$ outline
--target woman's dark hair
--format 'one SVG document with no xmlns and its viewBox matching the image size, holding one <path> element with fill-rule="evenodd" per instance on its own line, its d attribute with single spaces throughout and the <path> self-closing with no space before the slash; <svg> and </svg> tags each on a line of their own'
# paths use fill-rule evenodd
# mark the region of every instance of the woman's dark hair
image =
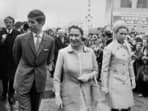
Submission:
<svg viewBox="0 0 148 111">
<path fill-rule="evenodd" d="M 70 33 L 71 29 L 78 29 L 83 37 L 84 33 L 84 32 L 82 28 L 76 25 L 73 25 L 68 28 L 68 32 Z"/>
</svg>

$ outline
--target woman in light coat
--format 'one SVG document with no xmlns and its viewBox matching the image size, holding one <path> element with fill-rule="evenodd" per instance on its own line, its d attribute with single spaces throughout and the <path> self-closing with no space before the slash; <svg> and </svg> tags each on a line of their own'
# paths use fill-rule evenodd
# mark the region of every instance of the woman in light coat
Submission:
<svg viewBox="0 0 148 111">
<path fill-rule="evenodd" d="M 105 48 L 103 54 L 103 59 L 101 75 L 102 86 L 102 90 L 107 94 L 109 94 L 109 98 L 111 107 L 113 109 L 110 111 L 129 111 L 130 109 L 134 104 L 134 100 L 133 95 L 132 88 L 135 88 L 135 78 L 132 65 L 131 62 L 131 53 L 129 47 L 125 43 L 125 39 L 128 32 L 128 29 L 125 23 L 120 21 L 120 22 L 115 23 L 114 28 L 113 26 L 114 34 L 114 39 L 112 43 L 111 43 L 106 47 Z"/>
<path fill-rule="evenodd" d="M 69 46 L 65 48 L 60 50 L 59 52 L 57 61 L 54 76 L 54 85 L 55 89 L 56 101 L 57 106 L 63 110 L 64 111 L 92 111 L 91 92 L 91 83 L 94 77 L 96 77 L 98 73 L 97 72 L 97 68 L 98 68 L 95 55 L 92 49 L 89 48 L 85 46 L 84 45 L 82 41 L 83 34 L 83 30 L 80 27 L 76 26 L 72 26 L 69 28 L 69 32 L 70 44 Z"/>
</svg>

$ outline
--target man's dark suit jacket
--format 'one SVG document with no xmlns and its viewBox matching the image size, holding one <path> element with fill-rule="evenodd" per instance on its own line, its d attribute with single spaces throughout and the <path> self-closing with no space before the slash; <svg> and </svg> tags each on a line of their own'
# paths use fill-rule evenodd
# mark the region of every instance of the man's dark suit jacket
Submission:
<svg viewBox="0 0 148 111">
<path fill-rule="evenodd" d="M 59 36 L 58 38 L 55 38 L 55 62 L 54 62 L 56 65 L 56 62 L 58 55 L 59 50 L 66 47 L 66 45 L 67 47 L 69 43 L 69 39 L 68 41 L 65 36 L 64 40 L 64 44 L 61 40 Z"/>
<path fill-rule="evenodd" d="M 35 50 L 34 42 L 33 38 L 33 34 L 30 32 L 23 34 L 18 36 L 15 41 L 13 49 L 13 52 L 16 63 L 18 63 L 18 66 L 15 74 L 14 87 L 16 91 L 19 91 L 19 93 L 24 93 L 24 94 L 29 92 L 32 86 L 33 82 L 34 81 L 35 81 L 35 85 L 37 92 L 43 92 L 45 87 L 46 77 L 47 73 L 49 73 L 48 69 L 48 65 L 53 62 L 54 58 L 54 50 L 55 44 L 53 39 L 49 36 L 44 33 L 43 36 L 40 46 L 38 51 Z"/>
<path fill-rule="evenodd" d="M 3 28 L 0 32 L 0 53 L 1 51 L 0 58 L 0 62 L 1 60 L 0 64 L 1 70 L 0 68 L 0 73 L 2 78 L 5 77 L 3 78 L 7 77 L 12 78 L 14 77 L 14 75 L 16 68 L 16 63 L 15 65 L 12 53 L 12 49 L 14 41 L 16 37 L 16 36 L 20 34 L 17 30 L 13 29 L 11 33 L 8 33 L 6 30 L 6 28 Z M 7 36 L 4 42 L 2 42 L 2 36 L 5 35 Z"/>
</svg>

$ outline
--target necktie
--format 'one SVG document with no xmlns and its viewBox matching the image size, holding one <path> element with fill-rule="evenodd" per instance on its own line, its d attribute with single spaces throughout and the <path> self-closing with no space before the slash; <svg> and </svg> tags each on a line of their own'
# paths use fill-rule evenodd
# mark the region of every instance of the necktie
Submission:
<svg viewBox="0 0 148 111">
<path fill-rule="evenodd" d="M 37 40 L 36 38 L 36 44 L 35 45 L 36 51 L 38 51 L 40 44 L 40 37 L 38 36 L 36 36 Z"/>
</svg>

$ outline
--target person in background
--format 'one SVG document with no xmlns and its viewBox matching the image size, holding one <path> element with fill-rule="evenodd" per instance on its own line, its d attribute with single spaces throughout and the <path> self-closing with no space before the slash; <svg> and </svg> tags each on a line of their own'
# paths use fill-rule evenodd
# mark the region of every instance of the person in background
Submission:
<svg viewBox="0 0 148 111">
<path fill-rule="evenodd" d="M 23 33 L 29 32 L 30 31 L 29 26 L 27 22 L 24 22 L 22 30 Z"/>
<path fill-rule="evenodd" d="M 21 33 L 22 33 L 23 26 L 24 22 L 18 21 L 14 24 L 15 31 L 16 30 Z"/>
<path fill-rule="evenodd" d="M 21 34 L 16 30 L 14 28 L 15 19 L 13 17 L 9 16 L 7 16 L 4 20 L 5 26 L 6 26 L 1 32 L 0 30 L 0 34 L 1 42 L 0 40 L 1 46 L 1 53 L 0 57 L 1 61 L 0 59 L 1 63 L 0 61 L 1 70 L 3 70 L 1 74 L 3 75 L 2 82 L 3 90 L 1 98 L 1 100 L 6 100 L 7 98 L 7 94 L 8 96 L 8 101 L 11 107 L 15 102 L 14 95 L 14 91 L 13 84 L 15 72 L 17 66 L 14 61 L 12 52 L 12 48 L 17 35 Z"/>
<path fill-rule="evenodd" d="M 66 37 L 66 33 L 64 29 L 61 28 L 57 30 L 56 35 L 57 35 L 55 39 L 55 64 L 57 59 L 57 58 L 59 50 L 62 48 L 65 48 L 67 45 L 65 41 Z"/>
<path fill-rule="evenodd" d="M 53 29 L 49 28 L 50 29 L 45 30 L 45 33 L 50 36 L 54 38 L 55 40 L 55 33 Z"/>
<path fill-rule="evenodd" d="M 132 88 L 135 88 L 136 85 L 135 80 L 135 76 L 131 62 L 131 56 L 129 50 L 124 42 L 127 34 L 128 34 L 128 29 L 125 22 L 121 21 L 116 21 L 113 27 L 114 35 L 114 39 L 109 45 L 104 48 L 103 55 L 102 69 L 101 73 L 101 77 L 102 91 L 109 96 L 109 103 L 111 107 L 111 111 L 129 111 L 130 109 L 134 104 L 134 99 L 133 95 Z"/>
<path fill-rule="evenodd" d="M 135 38 L 136 44 L 135 48 L 136 48 L 132 56 L 132 59 L 134 59 L 134 67 L 135 77 L 137 74 L 135 73 L 139 72 L 137 71 L 139 66 L 142 65 L 143 61 L 142 63 L 142 46 L 143 48 L 142 39 L 140 38 Z"/>
<path fill-rule="evenodd" d="M 94 51 L 96 56 L 96 58 L 98 65 L 98 77 L 97 79 L 100 83 L 100 78 L 102 66 L 103 55 L 103 51 L 104 47 L 103 44 L 104 46 L 102 38 L 98 38 L 97 41 L 97 45 Z"/>
<path fill-rule="evenodd" d="M 97 36 L 99 37 L 94 37 L 94 44 L 93 44 L 89 47 L 92 48 L 96 56 L 96 58 L 98 66 L 98 76 L 97 80 L 100 81 L 100 77 L 102 65 L 103 55 L 103 51 L 104 45 L 103 40 L 101 36 Z M 95 35 L 94 34 L 94 36 L 95 36 Z"/>
<path fill-rule="evenodd" d="M 143 49 L 148 46 L 148 35 L 145 35 L 143 38 Z"/>
<path fill-rule="evenodd" d="M 85 46 L 82 40 L 83 34 L 83 30 L 79 27 L 74 25 L 70 27 L 69 26 L 68 33 L 69 31 L 70 44 L 65 48 L 60 50 L 58 56 L 54 74 L 54 85 L 55 89 L 56 101 L 57 106 L 63 110 L 64 111 L 92 111 L 91 92 L 91 83 L 96 76 L 98 75 L 97 70 L 98 72 L 98 65 L 97 67 L 96 57 L 92 49 L 89 48 Z"/>
<path fill-rule="evenodd" d="M 139 96 L 142 96 L 147 97 L 148 96 L 147 92 L 148 92 L 147 88 L 148 86 L 148 80 L 144 78 L 147 78 L 148 70 L 147 71 L 148 65 L 148 35 L 145 35 L 143 38 L 143 46 L 141 52 L 142 52 L 142 56 L 141 59 L 143 64 L 141 65 L 137 73 L 138 87 L 139 85 L 138 90 L 140 92 Z"/>
<path fill-rule="evenodd" d="M 137 73 L 141 65 L 143 65 L 142 56 L 143 55 L 142 50 L 142 46 L 143 48 L 142 43 L 142 39 L 138 37 L 139 38 L 135 38 L 136 42 L 136 49 L 133 55 L 132 56 L 133 62 L 133 66 L 136 79 L 136 86 L 135 90 L 138 94 L 139 96 L 140 94 L 140 89 L 141 85 L 140 87 L 139 83 L 140 82 L 139 79 L 137 75 Z"/>
<path fill-rule="evenodd" d="M 113 38 L 113 33 L 111 27 L 108 25 L 104 27 L 103 30 L 102 34 L 104 42 L 104 46 L 106 46 L 110 43 L 112 42 Z"/>
<path fill-rule="evenodd" d="M 130 33 L 129 34 L 131 38 L 135 39 L 137 35 L 137 32 L 136 31 L 132 29 Z"/>
<path fill-rule="evenodd" d="M 18 64 L 17 69 L 15 75 L 14 83 L 14 87 L 16 92 L 17 99 L 19 104 L 19 111 L 39 111 L 41 96 L 45 90 L 45 86 L 47 74 L 50 74 L 50 70 L 49 68 L 52 63 L 53 65 L 54 57 L 54 48 L 55 46 L 54 39 L 48 35 L 44 33 L 42 29 L 45 23 L 45 14 L 41 11 L 36 9 L 29 12 L 28 17 L 28 22 L 30 30 L 30 32 L 19 35 L 14 42 L 13 53 L 16 64 Z"/>
<path fill-rule="evenodd" d="M 139 81 L 138 83 L 140 92 L 142 95 L 142 96 L 147 97 L 148 97 L 148 46 L 145 46 L 142 52 L 143 53 L 142 58 L 143 63 L 140 67 L 137 73 L 137 77 Z"/>
</svg>

